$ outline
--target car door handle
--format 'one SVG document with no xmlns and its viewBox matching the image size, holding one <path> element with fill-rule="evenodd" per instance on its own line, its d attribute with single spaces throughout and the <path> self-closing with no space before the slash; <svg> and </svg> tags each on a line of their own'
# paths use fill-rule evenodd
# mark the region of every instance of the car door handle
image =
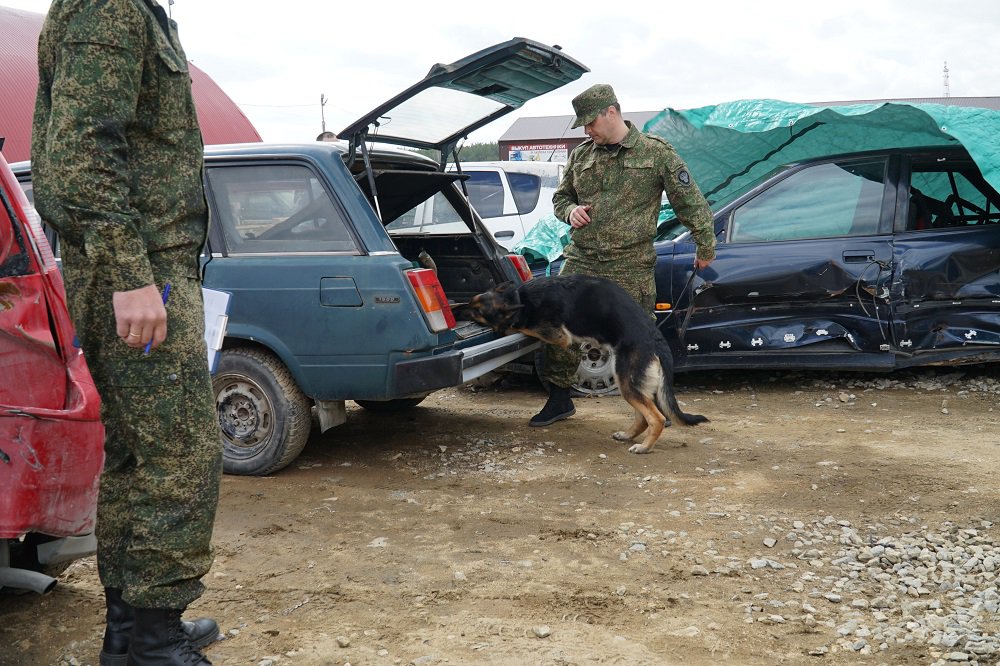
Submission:
<svg viewBox="0 0 1000 666">
<path fill-rule="evenodd" d="M 845 263 L 863 263 L 875 261 L 875 254 L 874 250 L 861 250 L 857 251 L 844 252 L 842 256 Z"/>
<path fill-rule="evenodd" d="M 506 239 L 514 237 L 515 233 L 513 230 L 505 230 L 499 231 L 494 233 L 494 237 L 498 239 Z"/>
</svg>

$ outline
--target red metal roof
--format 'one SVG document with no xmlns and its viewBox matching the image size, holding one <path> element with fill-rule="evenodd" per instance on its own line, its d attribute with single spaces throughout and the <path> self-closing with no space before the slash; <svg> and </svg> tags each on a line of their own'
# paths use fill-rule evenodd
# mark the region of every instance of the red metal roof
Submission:
<svg viewBox="0 0 1000 666">
<path fill-rule="evenodd" d="M 4 7 L 0 7 L 0 111 L 0 137 L 6 138 L 1 151 L 9 163 L 29 159 L 32 117 L 38 81 L 37 68 L 37 42 L 44 18 L 43 14 Z M 239 108 L 207 74 L 189 62 L 192 81 L 192 87 L 203 137 L 205 144 L 217 144 L 261 141 L 260 135 Z"/>
</svg>

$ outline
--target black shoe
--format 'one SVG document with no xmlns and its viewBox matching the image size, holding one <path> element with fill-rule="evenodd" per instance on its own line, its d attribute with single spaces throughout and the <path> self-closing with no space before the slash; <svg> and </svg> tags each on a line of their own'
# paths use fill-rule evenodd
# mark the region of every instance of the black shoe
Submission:
<svg viewBox="0 0 1000 666">
<path fill-rule="evenodd" d="M 570 389 L 551 385 L 548 399 L 541 411 L 530 419 L 529 425 L 533 427 L 547 426 L 558 421 L 566 419 L 575 414 L 575 408 L 570 397 Z"/>
<path fill-rule="evenodd" d="M 121 590 L 114 588 L 105 588 L 106 606 L 106 627 L 102 648 L 99 659 L 100 666 L 126 666 L 128 649 L 134 624 L 134 608 L 123 599 Z M 199 618 L 193 621 L 182 621 L 182 629 L 195 649 L 203 648 L 219 639 L 219 625 L 211 618 Z"/>
<path fill-rule="evenodd" d="M 181 619 L 182 609 L 158 609 L 134 608 L 135 620 L 127 655 L 126 666 L 211 666 L 211 662 L 201 654 L 190 641 L 183 627 Z"/>
</svg>

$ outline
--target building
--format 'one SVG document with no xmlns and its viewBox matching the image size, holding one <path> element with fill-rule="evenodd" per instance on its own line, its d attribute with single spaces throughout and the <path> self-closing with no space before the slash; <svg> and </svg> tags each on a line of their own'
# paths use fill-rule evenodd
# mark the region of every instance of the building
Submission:
<svg viewBox="0 0 1000 666">
<path fill-rule="evenodd" d="M 4 139 L 1 151 L 9 163 L 30 159 L 31 126 L 38 80 L 37 67 L 37 42 L 44 18 L 43 14 L 4 7 L 0 7 L 0 83 L 0 135 Z M 205 144 L 214 144 L 261 141 L 260 135 L 239 108 L 206 73 L 189 63 L 193 92 Z"/>
<path fill-rule="evenodd" d="M 518 118 L 499 139 L 500 160 L 510 160 L 566 162 L 573 149 L 587 138 L 582 127 L 571 128 L 575 115 Z M 648 112 L 623 112 L 623 117 L 641 129 L 650 119 L 657 115 L 660 111 Z"/>
<path fill-rule="evenodd" d="M 499 160 L 521 160 L 565 162 L 573 149 L 587 138 L 582 127 L 571 129 L 575 115 L 518 118 L 499 139 Z M 819 106 L 841 106 L 853 104 L 875 104 L 889 102 L 916 104 L 930 103 L 1000 110 L 1000 97 L 936 97 L 931 98 L 879 99 L 820 102 L 810 103 Z M 662 111 L 646 111 L 642 112 L 623 112 L 622 116 L 640 129 Z"/>
</svg>

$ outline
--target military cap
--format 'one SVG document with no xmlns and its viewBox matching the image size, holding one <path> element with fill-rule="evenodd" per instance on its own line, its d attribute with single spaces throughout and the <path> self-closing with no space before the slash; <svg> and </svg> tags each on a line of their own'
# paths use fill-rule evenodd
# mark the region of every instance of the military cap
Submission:
<svg viewBox="0 0 1000 666">
<path fill-rule="evenodd" d="M 597 84 L 589 88 L 575 97 L 572 102 L 576 115 L 572 128 L 580 127 L 593 122 L 600 113 L 618 102 L 613 89 L 609 84 Z"/>
</svg>

